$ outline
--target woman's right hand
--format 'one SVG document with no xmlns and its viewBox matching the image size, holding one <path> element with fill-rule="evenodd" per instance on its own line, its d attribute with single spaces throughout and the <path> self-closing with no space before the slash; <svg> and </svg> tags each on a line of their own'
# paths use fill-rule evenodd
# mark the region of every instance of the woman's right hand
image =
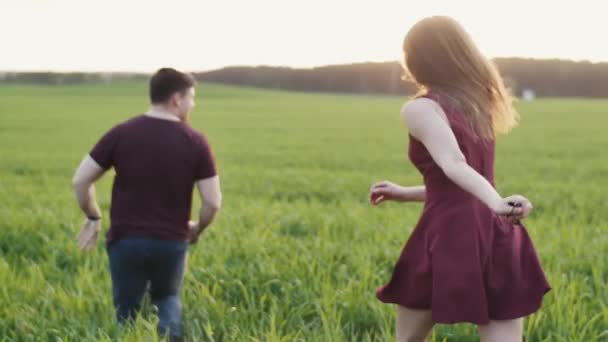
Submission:
<svg viewBox="0 0 608 342">
<path fill-rule="evenodd" d="M 372 205 L 378 205 L 382 202 L 392 200 L 399 200 L 402 192 L 402 187 L 396 184 L 389 181 L 381 181 L 383 182 L 378 182 L 372 185 L 369 192 L 369 200 Z"/>
<path fill-rule="evenodd" d="M 533 208 L 532 204 L 526 197 L 519 195 L 513 195 L 503 198 L 502 201 L 494 208 L 494 212 L 499 215 L 507 216 L 514 222 L 526 218 L 531 212 Z"/>
</svg>

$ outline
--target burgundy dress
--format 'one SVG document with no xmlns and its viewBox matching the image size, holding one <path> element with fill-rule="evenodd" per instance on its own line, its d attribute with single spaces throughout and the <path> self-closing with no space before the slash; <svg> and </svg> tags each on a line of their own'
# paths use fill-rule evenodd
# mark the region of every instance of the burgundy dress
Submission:
<svg viewBox="0 0 608 342">
<path fill-rule="evenodd" d="M 411 309 L 431 310 L 433 321 L 437 323 L 469 322 L 481 325 L 493 320 L 505 320 L 526 316 L 539 309 L 544 294 L 550 290 L 531 239 L 522 224 L 512 224 L 505 218 L 495 214 L 483 203 L 448 179 L 433 159 L 422 143 L 410 136 L 409 158 L 422 174 L 426 188 L 426 199 L 422 216 L 406 244 L 396 265 L 391 280 L 377 291 L 377 296 L 382 302 L 398 304 Z M 459 112 L 453 109 L 436 94 L 427 94 L 428 98 L 435 100 L 444 110 L 461 150 L 470 166 L 494 185 L 495 142 L 475 137 Z"/>
</svg>

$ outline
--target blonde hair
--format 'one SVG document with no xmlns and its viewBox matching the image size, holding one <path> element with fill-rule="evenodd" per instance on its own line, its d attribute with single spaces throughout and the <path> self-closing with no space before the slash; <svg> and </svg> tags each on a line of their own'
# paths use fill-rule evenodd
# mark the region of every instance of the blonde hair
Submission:
<svg viewBox="0 0 608 342">
<path fill-rule="evenodd" d="M 465 30 L 453 18 L 442 16 L 436 16 L 423 19 L 414 25 L 407 34 L 404 40 L 403 47 L 406 76 L 418 85 L 422 94 L 431 91 L 449 100 L 451 105 L 458 109 L 468 120 L 474 133 L 485 138 L 494 138 L 497 133 L 507 133 L 518 124 L 519 115 L 512 106 L 513 100 L 495 66 L 481 53 Z"/>
</svg>

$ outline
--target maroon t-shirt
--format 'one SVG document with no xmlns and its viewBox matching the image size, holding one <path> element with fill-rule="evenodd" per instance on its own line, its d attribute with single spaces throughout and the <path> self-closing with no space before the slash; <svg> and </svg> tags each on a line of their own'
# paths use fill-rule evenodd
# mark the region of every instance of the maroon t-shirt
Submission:
<svg viewBox="0 0 608 342">
<path fill-rule="evenodd" d="M 111 226 L 107 236 L 108 244 L 128 236 L 146 237 L 170 240 L 188 240 L 188 221 L 190 217 L 193 190 L 196 181 L 215 176 L 216 170 L 212 151 L 205 137 L 201 134 L 182 122 L 165 120 L 141 115 L 116 126 L 106 133 L 89 154 L 104 170 L 114 166 L 116 174 L 113 185 L 110 217 Z"/>
</svg>

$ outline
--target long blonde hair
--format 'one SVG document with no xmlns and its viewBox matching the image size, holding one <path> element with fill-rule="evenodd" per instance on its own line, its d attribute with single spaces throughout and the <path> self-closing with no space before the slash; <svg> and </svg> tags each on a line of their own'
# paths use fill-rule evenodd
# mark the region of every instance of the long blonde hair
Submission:
<svg viewBox="0 0 608 342">
<path fill-rule="evenodd" d="M 421 20 L 412 27 L 404 39 L 403 47 L 406 76 L 418 85 L 422 93 L 430 91 L 435 92 L 448 99 L 452 105 L 465 115 L 473 130 L 479 137 L 494 138 L 497 133 L 508 133 L 518 122 L 519 116 L 512 105 L 512 98 L 505 86 L 501 77 L 493 63 L 481 53 L 465 30 L 453 18 L 442 16 L 433 16 Z"/>
</svg>

